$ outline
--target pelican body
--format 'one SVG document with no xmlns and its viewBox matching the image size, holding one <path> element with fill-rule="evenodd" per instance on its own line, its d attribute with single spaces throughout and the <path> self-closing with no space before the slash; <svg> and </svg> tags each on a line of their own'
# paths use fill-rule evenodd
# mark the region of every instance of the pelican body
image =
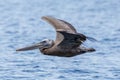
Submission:
<svg viewBox="0 0 120 80">
<path fill-rule="evenodd" d="M 88 52 L 93 52 L 96 50 L 93 48 L 87 48 L 83 46 L 80 45 L 88 38 L 88 37 L 83 34 L 77 32 L 75 28 L 69 23 L 63 20 L 57 19 L 53 17 L 49 16 L 44 16 L 41 18 L 51 24 L 54 28 L 56 32 L 56 40 L 54 41 L 55 40 L 46 39 L 38 43 L 31 46 L 26 47 L 15 50 L 18 51 L 24 51 L 36 49 L 39 49 L 41 53 L 43 53 L 45 55 L 57 56 L 62 57 L 71 57 L 81 54 Z M 91 39 L 93 39 L 92 37 Z"/>
</svg>

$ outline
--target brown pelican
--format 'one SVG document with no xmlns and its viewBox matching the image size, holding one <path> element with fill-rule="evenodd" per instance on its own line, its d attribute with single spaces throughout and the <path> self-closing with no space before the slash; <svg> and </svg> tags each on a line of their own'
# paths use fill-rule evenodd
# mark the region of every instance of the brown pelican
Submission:
<svg viewBox="0 0 120 80">
<path fill-rule="evenodd" d="M 31 46 L 26 47 L 15 50 L 18 51 L 24 51 L 28 50 L 39 49 L 43 54 L 48 55 L 55 56 L 66 57 L 70 57 L 74 56 L 88 52 L 92 52 L 96 50 L 93 48 L 87 48 L 80 45 L 89 37 L 87 37 L 84 35 L 80 33 L 77 33 L 76 29 L 69 23 L 63 20 L 57 19 L 53 17 L 49 16 L 44 16 L 41 18 L 49 23 L 55 28 L 56 32 L 56 38 L 55 42 L 54 40 L 47 39 L 40 42 Z"/>
</svg>

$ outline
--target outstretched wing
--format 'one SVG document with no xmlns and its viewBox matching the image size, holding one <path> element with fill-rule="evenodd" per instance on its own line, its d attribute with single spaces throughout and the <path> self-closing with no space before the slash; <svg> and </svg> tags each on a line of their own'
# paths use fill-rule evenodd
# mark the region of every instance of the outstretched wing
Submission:
<svg viewBox="0 0 120 80">
<path fill-rule="evenodd" d="M 58 31 L 65 31 L 69 33 L 76 34 L 77 32 L 75 28 L 69 23 L 65 21 L 58 19 L 55 18 L 50 16 L 43 16 L 42 19 L 50 23 L 55 29 L 57 33 L 55 34 L 57 34 L 56 37 L 55 43 L 58 44 L 62 41 L 64 37 L 62 37 L 64 36 L 57 32 Z"/>
<path fill-rule="evenodd" d="M 73 48 L 79 47 L 82 43 L 82 42 L 86 40 L 86 36 L 82 34 L 77 33 L 75 34 L 70 33 L 63 31 L 56 31 L 59 33 L 63 35 L 64 37 L 65 38 L 61 41 L 62 42 L 58 44 L 59 47 L 66 48 L 70 48 L 68 49 Z"/>
<path fill-rule="evenodd" d="M 48 22 L 52 25 L 53 25 L 53 27 L 57 30 L 55 31 L 59 30 L 63 31 L 61 30 L 71 33 L 76 33 L 76 29 L 69 23 L 63 20 L 57 19 L 53 17 L 49 16 L 43 16 L 42 19 Z"/>
</svg>

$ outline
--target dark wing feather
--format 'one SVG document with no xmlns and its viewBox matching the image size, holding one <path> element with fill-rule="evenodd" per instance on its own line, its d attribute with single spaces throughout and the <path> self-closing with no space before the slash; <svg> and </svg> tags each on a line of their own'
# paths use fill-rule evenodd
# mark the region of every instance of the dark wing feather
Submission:
<svg viewBox="0 0 120 80">
<path fill-rule="evenodd" d="M 68 49 L 73 48 L 79 47 L 82 43 L 83 38 L 85 41 L 86 39 L 85 35 L 84 37 L 83 34 L 76 34 L 78 33 L 74 34 L 63 31 L 56 31 L 59 33 L 63 35 L 64 37 L 64 38 L 60 44 L 58 44 L 59 47 L 66 48 L 70 48 Z"/>
</svg>

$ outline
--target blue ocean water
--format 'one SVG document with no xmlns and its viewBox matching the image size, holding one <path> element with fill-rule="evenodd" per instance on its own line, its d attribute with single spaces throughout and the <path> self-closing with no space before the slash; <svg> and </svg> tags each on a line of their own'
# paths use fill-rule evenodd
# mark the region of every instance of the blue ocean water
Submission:
<svg viewBox="0 0 120 80">
<path fill-rule="evenodd" d="M 0 80 L 120 80 L 120 8 L 120 0 L 0 0 Z M 55 32 L 53 28 L 49 24 L 42 20 L 41 21 L 41 17 L 47 15 L 48 15 L 65 20 L 69 22 L 74 25 L 78 32 L 80 32 L 88 36 L 94 37 L 99 41 L 97 42 L 92 42 L 88 41 L 84 44 L 88 47 L 94 47 L 97 51 L 93 53 L 88 53 L 81 55 L 69 58 L 57 57 L 55 57 L 43 55 L 37 50 L 25 52 L 16 52 L 15 49 L 23 47 L 40 41 L 43 39 L 47 38 L 51 39 L 55 39 Z"/>
</svg>

